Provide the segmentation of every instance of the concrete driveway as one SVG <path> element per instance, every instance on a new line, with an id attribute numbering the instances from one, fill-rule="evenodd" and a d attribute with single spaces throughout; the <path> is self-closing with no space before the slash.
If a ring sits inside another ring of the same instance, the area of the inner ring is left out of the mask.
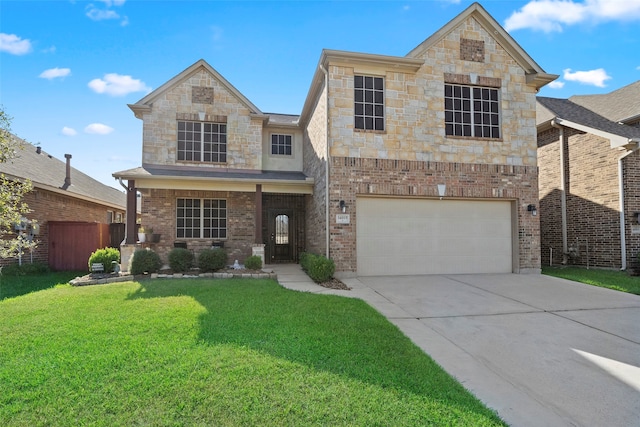
<path id="1" fill-rule="evenodd" d="M 343 280 L 354 289 L 350 291 L 330 292 L 362 298 L 382 313 L 446 370 L 509 423 L 514 426 L 640 426 L 640 297 L 541 275 L 449 275 L 445 276 L 365 277 Z"/>

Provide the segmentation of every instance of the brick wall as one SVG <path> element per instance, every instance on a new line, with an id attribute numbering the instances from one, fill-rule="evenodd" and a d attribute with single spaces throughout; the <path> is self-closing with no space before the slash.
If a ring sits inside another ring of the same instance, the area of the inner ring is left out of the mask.
<path id="1" fill-rule="evenodd" d="M 537 167 L 527 166 L 496 165 L 373 159 L 334 157 L 331 163 L 330 214 L 331 256 L 336 263 L 336 272 L 355 272 L 357 267 L 356 256 L 356 226 L 357 222 L 356 199 L 357 195 L 370 195 L 414 197 L 437 197 L 437 184 L 447 183 L 447 197 L 459 199 L 494 199 L 515 200 L 517 205 L 518 238 L 519 270 L 540 270 L 539 225 L 538 216 L 534 217 L 526 210 L 529 204 L 538 205 Z M 338 206 L 340 200 L 345 200 L 351 216 L 351 223 L 347 225 L 334 223 L 336 214 L 341 213 Z"/>
<path id="2" fill-rule="evenodd" d="M 563 127 L 564 134 L 565 172 L 566 185 L 568 263 L 577 265 L 619 269 L 623 263 L 621 257 L 618 160 L 626 151 L 619 149 L 612 149 L 608 140 L 594 135 Z M 540 202 L 542 259 L 543 265 L 549 265 L 550 247 L 554 252 L 553 264 L 562 263 L 562 229 L 560 169 L 560 142 L 558 129 L 552 129 L 538 134 Z M 631 260 L 640 248 L 639 234 L 633 234 L 631 224 L 633 212 L 640 210 L 640 199 L 637 188 L 640 177 L 637 153 L 624 160 L 625 174 L 624 178 L 627 249 L 627 259 Z"/>
<path id="3" fill-rule="evenodd" d="M 159 254 L 164 263 L 168 263 L 168 254 L 174 247 L 174 241 L 187 242 L 187 247 L 197 256 L 202 249 L 211 248 L 213 242 L 219 239 L 176 239 L 176 198 L 204 198 L 225 199 L 227 203 L 227 239 L 221 239 L 228 254 L 230 263 L 237 259 L 241 263 L 252 254 L 252 248 L 255 238 L 255 193 L 171 190 L 146 190 L 142 200 L 142 226 L 152 227 L 155 233 L 161 234 L 160 243 L 147 245 Z"/>
<path id="4" fill-rule="evenodd" d="M 42 189 L 37 188 L 25 195 L 24 200 L 32 211 L 25 216 L 31 220 L 36 220 L 40 226 L 40 230 L 37 236 L 38 246 L 33 252 L 33 258 L 34 262 L 48 263 L 48 221 L 69 221 L 88 222 L 107 223 L 107 211 L 120 212 L 125 219 L 125 211 L 113 208 Z M 0 259 L 0 265 L 4 265 L 16 263 L 18 259 Z M 30 262 L 31 254 L 27 253 L 23 258 L 23 262 Z"/>

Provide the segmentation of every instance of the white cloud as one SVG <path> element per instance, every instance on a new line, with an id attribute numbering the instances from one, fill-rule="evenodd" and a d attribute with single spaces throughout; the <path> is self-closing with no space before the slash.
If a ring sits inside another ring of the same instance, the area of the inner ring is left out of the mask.
<path id="1" fill-rule="evenodd" d="M 150 92 L 151 88 L 147 87 L 145 83 L 138 79 L 134 79 L 128 75 L 121 75 L 114 73 L 108 73 L 110 74 L 105 74 L 104 79 L 95 79 L 89 82 L 88 85 L 91 89 L 97 93 L 102 94 L 104 93 L 113 96 L 123 96 L 135 92 Z"/>
<path id="2" fill-rule="evenodd" d="M 66 126 L 64 126 L 61 131 L 62 134 L 66 136 L 75 136 L 77 133 L 78 132 L 74 129 Z"/>
<path id="3" fill-rule="evenodd" d="M 611 79 L 611 75 L 610 77 L 603 68 L 593 70 L 585 71 L 578 71 L 572 72 L 571 69 L 567 69 L 563 70 L 564 75 L 563 76 L 565 80 L 578 82 L 582 84 L 591 85 L 599 87 L 605 87 L 605 81 Z"/>
<path id="4" fill-rule="evenodd" d="M 90 134 L 94 134 L 105 135 L 109 134 L 115 130 L 111 127 L 104 124 L 98 123 L 92 123 L 84 128 L 84 132 Z"/>
<path id="5" fill-rule="evenodd" d="M 70 75 L 72 71 L 68 68 L 59 68 L 55 68 L 47 69 L 40 74 L 39 77 L 51 80 L 57 78 L 63 78 Z"/>
<path id="6" fill-rule="evenodd" d="M 121 18 L 120 14 L 113 9 L 113 7 L 119 7 L 124 6 L 125 0 L 97 0 L 104 4 L 104 8 L 99 7 L 92 3 L 86 6 L 86 16 L 95 21 L 110 20 L 116 20 Z M 129 20 L 127 16 L 124 16 L 121 22 L 121 26 L 126 26 L 129 24 Z"/>
<path id="7" fill-rule="evenodd" d="M 561 32 L 565 26 L 572 25 L 583 22 L 627 21 L 640 20 L 640 0 L 585 0 L 581 2 L 570 0 L 532 0 L 505 20 L 504 26 L 507 31 L 528 28 L 545 32 Z"/>
<path id="8" fill-rule="evenodd" d="M 27 39 L 21 39 L 18 35 L 12 34 L 0 33 L 0 51 L 8 52 L 8 53 L 16 55 L 23 55 L 31 52 L 32 48 L 31 41 Z"/>
<path id="9" fill-rule="evenodd" d="M 549 83 L 548 86 L 553 89 L 560 89 L 564 87 L 565 83 L 561 81 L 556 80 Z"/>

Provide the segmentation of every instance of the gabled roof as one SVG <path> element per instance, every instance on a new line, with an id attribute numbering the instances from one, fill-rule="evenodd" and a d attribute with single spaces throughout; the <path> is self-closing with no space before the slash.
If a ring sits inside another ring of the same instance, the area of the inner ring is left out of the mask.
<path id="1" fill-rule="evenodd" d="M 567 99 L 552 98 L 546 97 L 537 97 L 537 126 L 540 131 L 555 122 L 556 124 L 597 135 L 610 140 L 612 148 L 625 146 L 631 144 L 640 142 L 640 128 L 637 128 L 614 122 L 590 110 Z"/>
<path id="2" fill-rule="evenodd" d="M 203 69 L 212 75 L 227 90 L 237 98 L 239 102 L 249 109 L 251 113 L 261 116 L 264 114 L 219 73 L 204 60 L 200 59 L 192 65 L 144 97 L 134 104 L 128 104 L 129 108 L 133 111 L 137 118 L 141 118 L 143 113 L 151 111 L 151 108 L 154 101 L 168 91 L 195 73 Z"/>
<path id="3" fill-rule="evenodd" d="M 407 57 L 414 57 L 418 56 L 445 37 L 452 31 L 469 18 L 472 17 L 480 24 L 525 71 L 527 78 L 527 82 L 533 84 L 538 89 L 556 79 L 558 75 L 550 74 L 546 73 L 502 27 L 479 3 L 475 2 L 440 29 L 407 54 Z"/>
<path id="4" fill-rule="evenodd" d="M 627 122 L 635 119 L 640 118 L 640 80 L 626 86 L 606 94 L 590 95 L 578 95 L 570 97 L 569 100 L 575 103 L 591 110 L 614 122 Z"/>
<path id="5" fill-rule="evenodd" d="M 59 160 L 35 146 L 11 134 L 12 139 L 17 140 L 21 145 L 16 157 L 4 163 L 0 163 L 0 172 L 11 179 L 30 179 L 34 187 L 46 190 L 123 210 L 126 208 L 126 196 L 124 192 L 103 184 L 71 166 L 70 171 L 70 185 L 65 186 L 66 170 L 66 162 Z"/>

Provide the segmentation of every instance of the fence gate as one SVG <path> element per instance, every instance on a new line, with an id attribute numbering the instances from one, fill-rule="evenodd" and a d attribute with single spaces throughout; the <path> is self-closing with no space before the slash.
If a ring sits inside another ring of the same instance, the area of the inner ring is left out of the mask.
<path id="1" fill-rule="evenodd" d="M 88 271 L 88 258 L 95 250 L 110 246 L 109 225 L 100 223 L 68 222 L 48 221 L 49 247 L 49 267 L 58 271 Z"/>

